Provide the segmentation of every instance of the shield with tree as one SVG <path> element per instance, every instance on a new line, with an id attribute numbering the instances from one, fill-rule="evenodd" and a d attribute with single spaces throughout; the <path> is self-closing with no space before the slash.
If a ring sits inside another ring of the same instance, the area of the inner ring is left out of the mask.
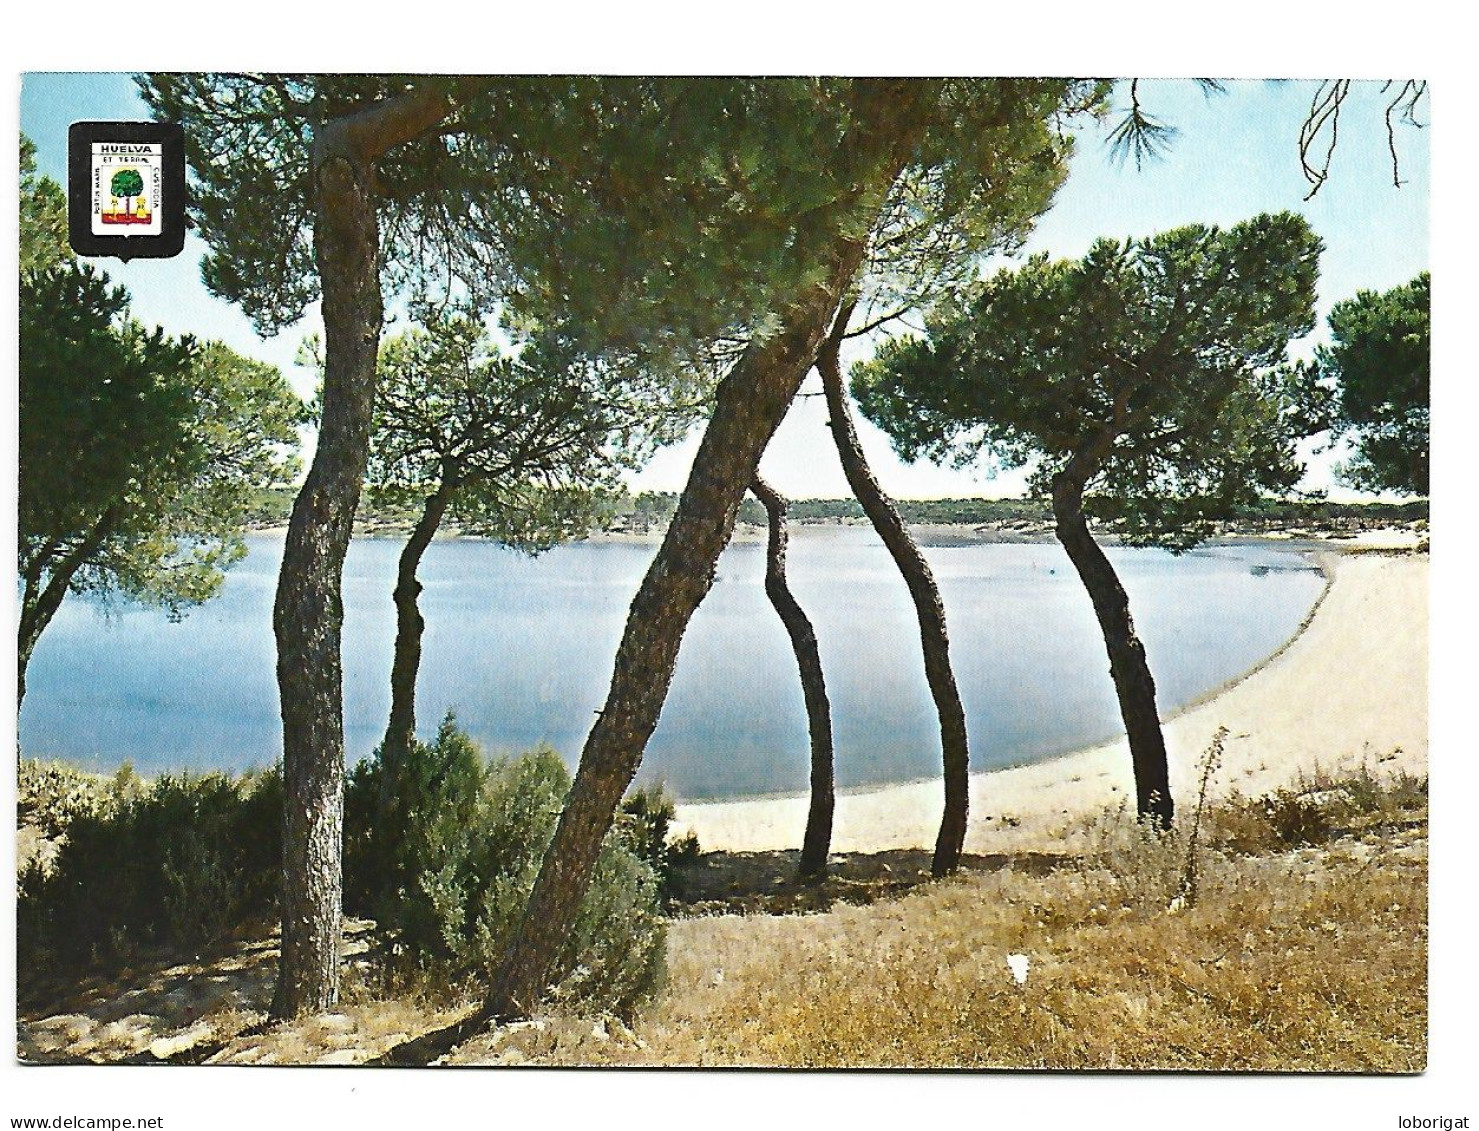
<path id="1" fill-rule="evenodd" d="M 143 178 L 137 169 L 129 167 L 121 169 L 114 173 L 110 181 L 110 191 L 113 197 L 124 199 L 124 207 L 121 212 L 114 212 L 116 222 L 128 223 L 132 221 L 133 213 L 132 201 L 143 194 L 145 186 Z"/>

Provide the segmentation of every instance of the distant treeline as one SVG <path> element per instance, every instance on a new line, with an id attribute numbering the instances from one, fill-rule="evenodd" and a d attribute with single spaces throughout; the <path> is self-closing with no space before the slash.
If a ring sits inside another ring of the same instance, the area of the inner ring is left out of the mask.
<path id="1" fill-rule="evenodd" d="M 997 524 L 1017 522 L 1034 523 L 1047 521 L 1050 517 L 1048 506 L 1041 501 L 1028 499 L 935 499 L 931 500 L 899 500 L 898 505 L 906 521 L 925 524 Z M 645 492 L 627 498 L 619 508 L 619 513 L 631 527 L 664 527 L 675 512 L 678 494 L 670 492 Z M 866 519 L 862 507 L 855 498 L 839 499 L 796 499 L 788 501 L 787 509 L 790 520 L 802 523 L 834 522 Z M 756 499 L 747 496 L 740 509 L 738 522 L 753 525 L 765 525 L 766 512 Z"/>
<path id="2" fill-rule="evenodd" d="M 1307 500 L 1267 500 L 1254 507 L 1239 508 L 1235 523 L 1255 528 L 1278 528 L 1294 526 L 1335 527 L 1401 524 L 1428 520 L 1429 506 L 1427 498 L 1396 503 L 1373 502 L 1345 503 L 1311 499 Z M 950 498 L 919 500 L 896 500 L 905 521 L 916 524 L 987 526 L 998 527 L 1048 525 L 1053 521 L 1048 500 L 1031 498 L 1004 499 Z M 678 494 L 670 492 L 646 492 L 625 498 L 617 507 L 620 523 L 634 530 L 665 527 L 676 509 Z M 836 499 L 791 499 L 787 512 L 791 520 L 805 524 L 865 519 L 862 507 L 854 498 Z M 765 512 L 756 499 L 746 497 L 739 514 L 739 522 L 762 526 L 766 520 Z"/>
<path id="3" fill-rule="evenodd" d="M 1296 527 L 1344 529 L 1427 521 L 1430 503 L 1425 498 L 1398 503 L 1312 500 L 1271 500 L 1239 510 L 1234 525 L 1247 530 L 1282 529 Z M 958 525 L 1015 528 L 1047 527 L 1053 520 L 1046 500 L 965 498 L 897 501 L 905 520 L 914 524 Z M 673 492 L 644 492 L 612 500 L 613 528 L 643 532 L 665 528 L 676 510 L 678 495 Z M 802 523 L 861 521 L 866 517 L 856 499 L 792 499 L 787 510 L 792 521 Z M 410 528 L 418 513 L 417 506 L 390 506 L 367 494 L 359 511 L 361 529 L 385 532 Z M 257 491 L 250 519 L 251 526 L 258 528 L 285 524 L 290 516 L 295 490 L 287 488 Z M 739 512 L 739 523 L 764 526 L 766 514 L 757 500 L 747 496 Z"/>

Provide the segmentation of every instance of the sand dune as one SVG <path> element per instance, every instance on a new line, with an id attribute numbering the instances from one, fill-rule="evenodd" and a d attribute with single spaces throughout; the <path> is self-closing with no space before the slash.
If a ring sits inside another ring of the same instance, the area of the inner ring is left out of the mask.
<path id="1" fill-rule="evenodd" d="M 1365 763 L 1426 773 L 1427 760 L 1428 554 L 1383 555 L 1320 550 L 1317 559 L 1331 580 L 1325 596 L 1300 635 L 1243 680 L 1169 720 L 1165 726 L 1175 797 L 1183 804 L 1194 798 L 1201 756 L 1220 725 L 1230 730 L 1212 792 L 1260 794 L 1289 783 L 1317 766 L 1335 769 Z M 1051 845 L 1071 821 L 1134 797 L 1128 748 L 1123 740 L 1029 766 L 972 775 L 967 852 L 989 852 Z M 942 807 L 940 782 L 926 781 L 839 796 L 832 847 L 836 853 L 933 846 Z M 807 797 L 801 796 L 680 805 L 677 825 L 693 829 L 705 849 L 756 851 L 799 847 L 805 821 Z"/>

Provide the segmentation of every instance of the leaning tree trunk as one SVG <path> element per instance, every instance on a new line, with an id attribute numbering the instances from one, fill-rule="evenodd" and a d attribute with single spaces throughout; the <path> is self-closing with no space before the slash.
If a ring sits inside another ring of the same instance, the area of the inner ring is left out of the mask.
<path id="1" fill-rule="evenodd" d="M 866 461 L 846 402 L 839 357 L 840 346 L 851 310 L 844 307 L 818 357 L 817 368 L 821 374 L 829 415 L 829 423 L 849 485 L 887 548 L 905 582 L 916 610 L 928 685 L 936 707 L 941 737 L 944 787 L 944 811 L 932 859 L 933 876 L 949 875 L 959 867 L 967 827 L 969 782 L 969 754 L 965 714 L 951 665 L 944 605 L 930 568 L 891 500 L 882 489 Z"/>
<path id="2" fill-rule="evenodd" d="M 50 558 L 60 546 L 55 539 L 40 550 L 23 571 L 23 586 L 17 636 L 17 716 L 25 696 L 28 665 L 41 635 L 52 621 L 76 575 L 111 534 L 123 505 L 115 502 L 106 508 L 82 540 L 54 561 Z M 41 578 L 49 562 L 51 567 L 43 585 Z"/>
<path id="3" fill-rule="evenodd" d="M 20 711 L 26 693 L 28 665 L 40 636 L 53 618 L 76 571 L 75 566 L 68 574 L 53 573 L 44 587 L 30 577 L 25 577 L 25 590 L 22 596 L 17 638 L 17 716 Z"/>
<path id="4" fill-rule="evenodd" d="M 388 150 L 434 125 L 448 113 L 447 99 L 426 91 L 413 91 L 326 124 L 314 142 L 315 256 L 321 285 L 325 354 L 322 416 L 314 459 L 293 507 L 273 610 L 283 731 L 284 812 L 281 956 L 272 1014 L 286 1018 L 330 1008 L 338 996 L 342 908 L 342 820 L 344 757 L 341 665 L 342 571 L 367 462 L 383 307 L 378 270 L 379 243 L 373 163 Z"/>
<path id="5" fill-rule="evenodd" d="M 1167 828 L 1173 819 L 1174 807 L 1169 782 L 1167 754 L 1155 698 L 1155 685 L 1143 645 L 1136 633 L 1126 593 L 1109 560 L 1090 533 L 1082 508 L 1083 482 L 1061 474 L 1054 478 L 1052 496 L 1057 535 L 1091 598 L 1109 656 L 1111 672 L 1129 742 L 1135 781 L 1138 816 Z"/>
<path id="6" fill-rule="evenodd" d="M 381 755 L 385 781 L 391 788 L 398 782 L 415 736 L 415 700 L 425 622 L 419 608 L 419 596 L 422 590 L 417 574 L 422 559 L 441 523 L 455 489 L 454 481 L 447 477 L 425 501 L 422 513 L 401 553 L 393 596 L 397 617 L 397 626 L 391 675 L 391 707 Z"/>
<path id="7" fill-rule="evenodd" d="M 17 644 L 17 716 L 20 711 L 26 693 L 28 665 L 41 635 L 55 615 L 76 570 L 64 578 L 60 574 L 53 573 L 43 589 L 26 577 L 26 590 L 23 595 L 18 627 Z"/>
<path id="8" fill-rule="evenodd" d="M 499 966 L 479 1020 L 484 1023 L 527 1013 L 562 972 L 556 967 L 618 802 L 634 776 L 666 696 L 684 630 L 712 583 L 716 562 L 731 533 L 738 509 L 764 450 L 813 362 L 843 295 L 861 266 L 866 230 L 918 138 L 923 116 L 908 81 L 858 81 L 862 122 L 845 138 L 839 160 L 856 171 L 855 189 L 808 220 L 809 228 L 827 239 L 820 280 L 805 287 L 782 314 L 780 330 L 752 344 L 717 389 L 715 408 L 667 534 L 634 600 L 618 650 L 608 698 L 585 745 L 577 773 L 518 931 Z M 868 211 L 859 225 L 860 207 Z"/>
<path id="9" fill-rule="evenodd" d="M 835 807 L 833 739 L 829 703 L 818 644 L 813 626 L 788 586 L 786 571 L 786 503 L 782 496 L 757 473 L 749 487 L 767 510 L 769 532 L 765 589 L 790 638 L 802 685 L 810 740 L 810 803 L 798 870 L 801 877 L 820 877 L 826 873 Z"/>

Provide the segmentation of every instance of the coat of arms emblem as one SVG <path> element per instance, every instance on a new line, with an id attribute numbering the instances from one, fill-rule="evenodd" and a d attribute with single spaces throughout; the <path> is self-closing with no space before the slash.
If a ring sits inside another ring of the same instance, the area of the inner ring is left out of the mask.
<path id="1" fill-rule="evenodd" d="M 92 181 L 92 230 L 95 235 L 158 235 L 161 231 L 160 202 L 162 146 L 156 143 L 94 142 L 92 149 L 93 176 Z"/>

